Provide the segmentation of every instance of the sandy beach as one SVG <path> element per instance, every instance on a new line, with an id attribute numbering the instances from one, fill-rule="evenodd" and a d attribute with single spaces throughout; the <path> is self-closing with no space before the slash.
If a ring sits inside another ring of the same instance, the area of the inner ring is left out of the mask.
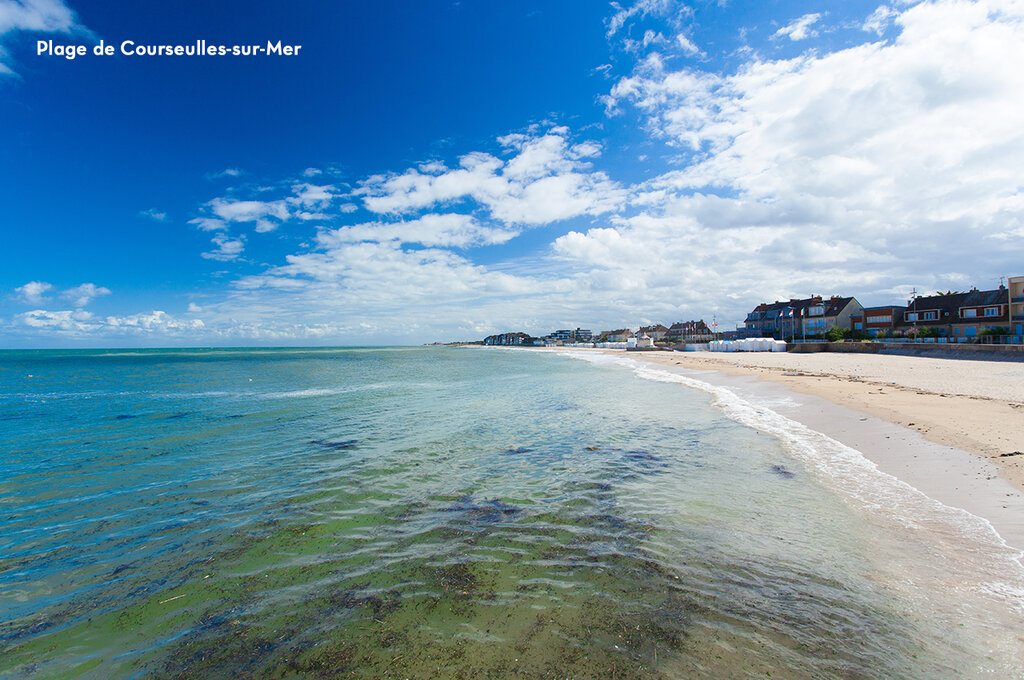
<path id="1" fill-rule="evenodd" d="M 720 376 L 716 382 L 764 399 L 789 393 L 799 398 L 788 408 L 775 409 L 860 451 L 880 468 L 946 504 L 961 507 L 990 521 L 1010 544 L 1024 549 L 1024 456 L 1017 453 L 1024 451 L 1024 363 L 864 354 L 808 353 L 631 352 L 627 356 L 685 371 L 699 371 L 706 376 Z M 622 350 L 603 350 L 622 355 Z"/>

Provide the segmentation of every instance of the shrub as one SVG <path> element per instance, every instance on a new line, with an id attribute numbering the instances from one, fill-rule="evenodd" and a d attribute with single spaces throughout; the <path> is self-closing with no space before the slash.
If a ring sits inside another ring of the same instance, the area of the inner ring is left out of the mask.
<path id="1" fill-rule="evenodd" d="M 849 337 L 850 333 L 849 329 L 833 326 L 825 332 L 826 339 L 831 342 L 839 342 Z"/>

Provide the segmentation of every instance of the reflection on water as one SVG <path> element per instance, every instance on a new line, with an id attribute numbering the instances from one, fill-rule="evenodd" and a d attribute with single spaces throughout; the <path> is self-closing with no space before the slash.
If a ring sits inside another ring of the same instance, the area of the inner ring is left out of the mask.
<path id="1" fill-rule="evenodd" d="M 926 607 L 877 575 L 877 564 L 897 559 L 914 568 L 858 511 L 838 499 L 774 439 L 726 419 L 703 394 L 675 385 L 636 380 L 626 371 L 597 369 L 553 355 L 425 349 L 421 350 L 297 351 L 30 356 L 6 353 L 0 364 L 0 405 L 12 431 L 0 451 L 5 473 L 0 489 L 0 675 L 14 677 L 169 677 L 738 678 L 936 678 L 1016 671 L 1014 658 L 977 644 L 987 625 L 980 609 L 977 622 L 951 631 L 948 618 L 976 604 L 971 600 L 936 602 L 949 593 L 914 592 Z"/>

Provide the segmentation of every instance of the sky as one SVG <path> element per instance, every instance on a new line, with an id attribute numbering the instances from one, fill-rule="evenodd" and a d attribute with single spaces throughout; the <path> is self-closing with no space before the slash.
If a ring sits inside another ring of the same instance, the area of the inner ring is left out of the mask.
<path id="1" fill-rule="evenodd" d="M 1024 0 L 825 1 L 769 0 L 532 1 L 528 0 L 332 2 L 0 0 L 0 348 L 290 345 L 387 345 L 473 340 L 508 330 L 540 335 L 562 327 L 600 330 L 699 319 L 729 330 L 758 303 L 813 295 L 854 295 L 864 306 L 904 303 L 912 293 L 991 288 L 1024 268 Z M 130 48 L 193 46 L 198 40 L 228 48 L 225 56 L 132 54 Z M 232 46 L 301 45 L 295 54 L 232 55 Z"/>

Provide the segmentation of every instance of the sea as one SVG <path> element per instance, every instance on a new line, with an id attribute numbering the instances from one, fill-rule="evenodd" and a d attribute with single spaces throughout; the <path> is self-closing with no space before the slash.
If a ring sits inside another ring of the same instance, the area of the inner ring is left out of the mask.
<path id="1" fill-rule="evenodd" d="M 410 348 L 0 351 L 0 678 L 627 678 L 919 679 L 1024 677 L 1024 575 L 1020 551 L 1008 546 L 985 520 L 940 503 L 878 470 L 857 451 L 696 375 L 616 354 L 461 347 Z"/>

